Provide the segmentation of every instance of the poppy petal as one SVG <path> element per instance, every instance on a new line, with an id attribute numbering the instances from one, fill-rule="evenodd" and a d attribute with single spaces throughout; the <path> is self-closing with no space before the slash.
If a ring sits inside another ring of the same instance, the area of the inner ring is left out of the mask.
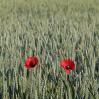
<path id="1" fill-rule="evenodd" d="M 60 66 L 65 69 L 66 68 L 66 64 L 65 60 L 63 60 L 60 62 Z"/>
<path id="2" fill-rule="evenodd" d="M 69 75 L 70 74 L 70 70 L 66 70 L 66 74 Z"/>
<path id="3" fill-rule="evenodd" d="M 75 64 L 73 60 L 69 59 L 65 59 L 60 61 L 60 66 L 64 69 L 66 70 L 66 74 L 70 74 L 71 69 L 72 70 L 75 70 Z"/>
<path id="4" fill-rule="evenodd" d="M 35 56 L 30 56 L 32 57 L 28 57 L 25 61 L 25 67 L 28 69 L 35 67 L 38 63 L 38 58 Z"/>

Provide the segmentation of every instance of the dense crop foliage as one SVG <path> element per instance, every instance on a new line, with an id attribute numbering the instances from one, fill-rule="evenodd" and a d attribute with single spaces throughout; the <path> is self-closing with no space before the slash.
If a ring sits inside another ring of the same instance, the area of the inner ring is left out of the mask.
<path id="1" fill-rule="evenodd" d="M 97 0 L 0 0 L 0 99 L 98 99 L 99 97 L 99 1 Z M 59 64 L 60 60 L 66 58 L 71 58 L 75 61 L 76 65 L 76 70 L 72 72 L 67 76 L 65 70 L 61 69 Z M 32 55 L 37 55 L 39 58 L 39 62 L 36 68 L 34 68 L 27 70 L 24 66 L 24 62 L 27 57 Z"/>

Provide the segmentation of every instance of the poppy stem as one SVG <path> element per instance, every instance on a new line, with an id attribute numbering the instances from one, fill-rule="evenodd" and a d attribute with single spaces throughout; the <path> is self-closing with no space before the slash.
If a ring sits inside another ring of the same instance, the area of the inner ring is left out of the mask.
<path id="1" fill-rule="evenodd" d="M 69 81 L 69 75 L 67 75 L 67 81 Z"/>
<path id="2" fill-rule="evenodd" d="M 29 77 L 29 73 L 30 75 L 28 68 L 27 70 L 27 75 L 26 73 L 27 80 Z"/>

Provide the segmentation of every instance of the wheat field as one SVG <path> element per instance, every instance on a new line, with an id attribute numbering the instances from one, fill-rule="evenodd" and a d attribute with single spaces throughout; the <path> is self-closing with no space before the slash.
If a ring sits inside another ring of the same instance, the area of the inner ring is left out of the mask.
<path id="1" fill-rule="evenodd" d="M 99 1 L 97 0 L 0 0 L 0 99 L 99 99 Z M 72 72 L 67 76 L 65 71 L 59 67 L 59 61 L 64 58 L 72 58 L 75 62 L 76 66 L 76 70 Z M 36 68 L 28 70 L 24 67 L 24 62 L 26 58 L 31 55 L 37 55 L 39 58 L 39 62 Z M 69 76 L 69 80 L 67 79 Z"/>

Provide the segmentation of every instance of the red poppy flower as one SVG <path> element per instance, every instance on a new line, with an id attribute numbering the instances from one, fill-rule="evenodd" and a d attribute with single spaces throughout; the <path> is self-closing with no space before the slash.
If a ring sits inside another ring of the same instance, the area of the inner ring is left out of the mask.
<path id="1" fill-rule="evenodd" d="M 73 72 L 75 69 L 75 64 L 73 60 L 69 59 L 65 59 L 60 61 L 60 66 L 66 70 L 66 74 L 70 74 L 71 69 Z"/>
<path id="2" fill-rule="evenodd" d="M 25 67 L 28 69 L 35 67 L 38 63 L 38 58 L 35 56 L 30 56 L 32 57 L 28 57 L 25 61 Z"/>

